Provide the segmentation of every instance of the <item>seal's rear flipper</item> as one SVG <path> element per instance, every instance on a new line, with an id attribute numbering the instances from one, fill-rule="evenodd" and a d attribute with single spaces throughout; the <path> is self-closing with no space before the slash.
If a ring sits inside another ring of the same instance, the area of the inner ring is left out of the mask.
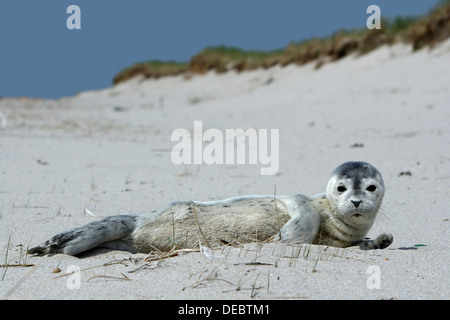
<path id="1" fill-rule="evenodd" d="M 41 255 L 55 253 L 61 253 L 69 255 L 76 255 L 87 250 L 104 245 L 105 247 L 122 249 L 127 248 L 129 252 L 134 248 L 119 241 L 132 233 L 135 227 L 136 216 L 128 215 L 119 215 L 107 217 L 101 220 L 92 222 L 86 225 L 63 232 L 56 235 L 49 240 L 35 247 L 29 249 L 27 253 Z"/>

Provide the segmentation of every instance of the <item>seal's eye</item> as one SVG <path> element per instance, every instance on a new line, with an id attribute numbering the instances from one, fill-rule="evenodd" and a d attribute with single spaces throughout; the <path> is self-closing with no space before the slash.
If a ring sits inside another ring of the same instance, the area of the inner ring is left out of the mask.
<path id="1" fill-rule="evenodd" d="M 338 186 L 337 189 L 338 192 L 345 192 L 347 189 L 343 186 Z"/>
<path id="2" fill-rule="evenodd" d="M 367 187 L 366 190 L 370 192 L 374 192 L 377 188 L 375 185 L 371 185 Z"/>

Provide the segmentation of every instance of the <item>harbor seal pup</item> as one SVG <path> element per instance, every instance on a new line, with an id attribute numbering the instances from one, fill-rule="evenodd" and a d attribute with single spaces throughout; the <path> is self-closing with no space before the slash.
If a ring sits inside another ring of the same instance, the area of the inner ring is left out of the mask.
<path id="1" fill-rule="evenodd" d="M 330 176 L 325 193 L 310 197 L 299 194 L 284 196 L 251 196 L 237 197 L 219 201 L 205 202 L 186 201 L 172 203 L 157 211 L 139 215 L 123 215 L 111 216 L 58 234 L 49 240 L 27 251 L 31 254 L 43 254 L 60 253 L 75 255 L 96 247 L 147 253 L 155 250 L 166 251 L 176 248 L 198 248 L 199 242 L 212 247 L 227 244 L 277 240 L 283 242 L 323 244 L 339 247 L 358 245 L 363 249 L 381 249 L 390 245 L 393 240 L 392 234 L 383 234 L 372 240 L 364 240 L 375 219 L 381 205 L 385 190 L 383 179 L 378 170 L 367 162 L 346 162 L 335 169 Z"/>

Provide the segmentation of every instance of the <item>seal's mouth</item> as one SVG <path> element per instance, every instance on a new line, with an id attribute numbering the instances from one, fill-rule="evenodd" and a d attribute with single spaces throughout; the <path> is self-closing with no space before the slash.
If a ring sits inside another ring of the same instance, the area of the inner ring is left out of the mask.
<path id="1" fill-rule="evenodd" d="M 359 213 L 355 213 L 354 215 L 353 213 L 353 217 L 360 217 L 363 215 Z"/>

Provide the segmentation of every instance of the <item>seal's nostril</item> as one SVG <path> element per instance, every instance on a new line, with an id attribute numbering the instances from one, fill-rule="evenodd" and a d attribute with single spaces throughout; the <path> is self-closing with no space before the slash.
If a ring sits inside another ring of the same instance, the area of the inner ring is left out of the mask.
<path id="1" fill-rule="evenodd" d="M 356 206 L 354 207 L 359 207 L 359 205 L 360 205 L 362 201 L 352 201 L 354 200 L 350 201 Z"/>

